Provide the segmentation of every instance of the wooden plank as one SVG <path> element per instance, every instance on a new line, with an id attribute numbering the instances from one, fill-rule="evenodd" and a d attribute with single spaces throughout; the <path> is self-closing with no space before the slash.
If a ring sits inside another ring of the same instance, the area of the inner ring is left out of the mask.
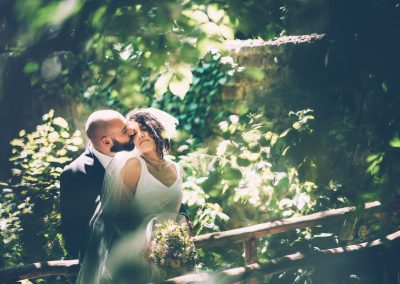
<path id="1" fill-rule="evenodd" d="M 194 237 L 193 239 L 197 247 L 207 248 L 212 247 L 225 245 L 226 244 L 243 242 L 253 238 L 257 239 L 264 236 L 271 235 L 294 229 L 314 226 L 322 224 L 328 220 L 334 218 L 340 218 L 354 213 L 356 209 L 355 207 L 344 207 L 346 208 L 333 209 L 308 215 L 270 222 L 255 225 L 226 231 L 206 234 Z M 396 200 L 396 201 L 381 207 L 379 202 L 373 202 L 365 204 L 365 210 L 363 210 L 363 214 L 370 212 L 378 212 L 386 210 L 389 212 L 400 209 L 400 200 Z"/>
<path id="2" fill-rule="evenodd" d="M 76 275 L 80 269 L 79 260 L 58 260 L 56 261 L 51 261 L 43 262 L 20 266 L 15 268 L 8 268 L 0 270 L 0 280 L 4 283 L 15 282 L 19 280 L 50 276 L 55 275 Z"/>
<path id="3" fill-rule="evenodd" d="M 296 268 L 314 266 L 319 263 L 339 263 L 344 260 L 348 261 L 350 257 L 365 257 L 364 253 L 369 253 L 373 250 L 382 249 L 388 249 L 388 245 L 393 241 L 400 242 L 400 230 L 387 236 L 382 240 L 380 239 L 369 242 L 365 242 L 360 244 L 315 251 L 306 255 L 299 252 L 274 259 L 265 264 L 253 264 L 242 267 L 233 268 L 221 272 L 205 273 L 193 273 L 165 280 L 163 283 L 220 283 L 225 284 L 248 280 L 254 278 L 260 279 L 266 275 L 270 275 L 276 273 L 285 271 Z"/>

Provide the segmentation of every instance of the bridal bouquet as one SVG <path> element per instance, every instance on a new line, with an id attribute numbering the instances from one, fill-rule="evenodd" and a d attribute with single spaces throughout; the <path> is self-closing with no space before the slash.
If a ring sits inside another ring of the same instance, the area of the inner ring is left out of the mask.
<path id="1" fill-rule="evenodd" d="M 192 270 L 196 264 L 197 256 L 193 240 L 190 238 L 189 229 L 186 223 L 180 224 L 170 220 L 163 223 L 155 224 L 155 234 L 151 244 L 149 259 L 153 262 L 165 272 L 168 277 L 178 276 Z"/>

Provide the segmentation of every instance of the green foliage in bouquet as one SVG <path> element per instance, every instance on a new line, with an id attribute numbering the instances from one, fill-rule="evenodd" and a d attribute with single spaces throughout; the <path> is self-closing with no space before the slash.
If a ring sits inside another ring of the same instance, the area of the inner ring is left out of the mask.
<path id="1" fill-rule="evenodd" d="M 61 234 L 59 233 L 60 215 L 58 208 L 59 194 L 59 183 L 58 178 L 64 166 L 75 156 L 79 146 L 82 142 L 79 131 L 71 134 L 67 123 L 63 118 L 54 116 L 54 111 L 52 110 L 44 115 L 42 124 L 37 126 L 35 131 L 28 133 L 24 130 L 19 131 L 19 137 L 11 141 L 12 149 L 12 156 L 9 160 L 13 163 L 11 179 L 0 186 L 0 230 L 1 240 L 0 247 L 2 251 L 0 258 L 0 267 L 6 267 L 46 260 L 60 258 L 66 254 L 63 245 Z"/>
<path id="2" fill-rule="evenodd" d="M 197 256 L 194 243 L 190 236 L 189 229 L 186 223 L 179 224 L 170 220 L 162 223 L 156 224 L 156 229 L 155 236 L 151 244 L 151 251 L 149 257 L 151 261 L 152 261 L 165 272 L 167 277 L 171 277 L 181 275 L 194 269 L 196 264 Z"/>

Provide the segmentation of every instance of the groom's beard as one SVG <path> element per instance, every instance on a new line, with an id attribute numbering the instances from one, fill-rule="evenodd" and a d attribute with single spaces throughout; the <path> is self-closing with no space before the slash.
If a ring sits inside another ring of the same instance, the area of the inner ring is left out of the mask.
<path id="1" fill-rule="evenodd" d="M 111 152 L 116 153 L 122 151 L 130 151 L 134 149 L 134 146 L 133 139 L 130 139 L 129 142 L 125 143 L 121 143 L 114 139 L 112 139 L 113 143 L 113 145 L 110 149 Z"/>

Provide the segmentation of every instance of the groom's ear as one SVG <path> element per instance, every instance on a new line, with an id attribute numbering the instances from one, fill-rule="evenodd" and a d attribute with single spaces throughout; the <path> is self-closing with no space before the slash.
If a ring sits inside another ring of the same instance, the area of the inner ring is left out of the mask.
<path id="1" fill-rule="evenodd" d="M 101 142 L 103 145 L 109 147 L 107 146 L 112 146 L 112 141 L 109 137 L 105 136 L 103 136 L 101 140 Z"/>

